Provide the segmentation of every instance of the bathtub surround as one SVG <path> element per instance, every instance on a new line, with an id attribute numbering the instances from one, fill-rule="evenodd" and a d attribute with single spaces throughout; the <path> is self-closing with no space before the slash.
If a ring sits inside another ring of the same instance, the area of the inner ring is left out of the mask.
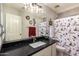
<path id="1" fill-rule="evenodd" d="M 73 55 L 76 56 L 78 55 L 79 57 L 79 15 L 76 16 L 73 16 L 64 18 L 58 19 L 54 21 L 55 31 L 55 37 L 57 41 L 58 39 L 60 43 L 57 44 L 59 45 L 66 48 L 67 54 L 71 55 L 72 57 Z"/>

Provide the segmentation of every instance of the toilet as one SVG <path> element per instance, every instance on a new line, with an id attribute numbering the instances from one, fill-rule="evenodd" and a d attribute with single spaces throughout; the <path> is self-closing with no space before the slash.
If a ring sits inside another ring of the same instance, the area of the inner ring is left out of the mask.
<path id="1" fill-rule="evenodd" d="M 63 56 L 66 51 L 67 50 L 63 47 L 58 45 L 56 45 L 56 48 L 57 56 Z"/>

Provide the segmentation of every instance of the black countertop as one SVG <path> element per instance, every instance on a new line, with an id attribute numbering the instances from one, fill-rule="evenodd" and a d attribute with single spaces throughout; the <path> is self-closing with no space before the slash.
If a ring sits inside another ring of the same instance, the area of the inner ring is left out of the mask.
<path id="1" fill-rule="evenodd" d="M 34 54 L 47 47 L 59 41 L 55 40 L 54 40 L 50 38 L 41 37 L 37 38 L 37 41 L 42 41 L 48 43 L 37 48 L 31 48 L 33 47 L 29 46 L 29 43 L 32 43 L 33 40 L 32 39 L 22 40 L 24 41 L 15 42 L 11 43 L 3 44 L 2 48 L 0 52 L 0 56 L 30 56 Z"/>

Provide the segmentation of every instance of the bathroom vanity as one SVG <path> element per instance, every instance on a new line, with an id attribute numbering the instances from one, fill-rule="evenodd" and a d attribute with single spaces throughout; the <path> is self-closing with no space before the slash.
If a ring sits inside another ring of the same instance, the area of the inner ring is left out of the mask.
<path id="1" fill-rule="evenodd" d="M 33 56 L 56 56 L 56 44 L 55 43 L 51 45 L 40 51 L 32 55 Z"/>
<path id="2" fill-rule="evenodd" d="M 57 42 L 59 41 L 51 39 L 50 38 L 40 37 L 36 37 L 37 40 L 35 42 L 41 41 L 47 43 L 43 45 L 36 48 L 31 47 L 29 44 L 33 43 L 33 39 L 32 38 L 30 39 L 24 40 L 17 42 L 10 43 L 4 44 L 3 45 L 1 50 L 0 53 L 1 56 L 52 56 L 56 55 L 56 47 L 55 49 L 56 45 L 55 47 L 56 43 Z"/>

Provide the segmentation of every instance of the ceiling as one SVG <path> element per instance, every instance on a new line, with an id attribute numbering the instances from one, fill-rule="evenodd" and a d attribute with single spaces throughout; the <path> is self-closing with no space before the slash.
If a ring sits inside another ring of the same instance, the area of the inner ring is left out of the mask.
<path id="1" fill-rule="evenodd" d="M 79 3 L 45 3 L 43 4 L 47 6 L 57 13 L 61 13 L 69 10 L 74 8 L 79 7 Z M 7 3 L 6 6 L 12 7 L 18 9 L 19 10 L 23 10 L 24 4 L 20 3 Z"/>
<path id="2" fill-rule="evenodd" d="M 74 8 L 79 7 L 79 3 L 46 3 L 45 5 L 52 9 L 53 10 L 57 13 L 60 13 L 70 10 Z"/>
<path id="3" fill-rule="evenodd" d="M 23 11 L 24 4 L 22 3 L 6 3 L 5 6 L 14 8 L 21 11 L 22 9 Z"/>

